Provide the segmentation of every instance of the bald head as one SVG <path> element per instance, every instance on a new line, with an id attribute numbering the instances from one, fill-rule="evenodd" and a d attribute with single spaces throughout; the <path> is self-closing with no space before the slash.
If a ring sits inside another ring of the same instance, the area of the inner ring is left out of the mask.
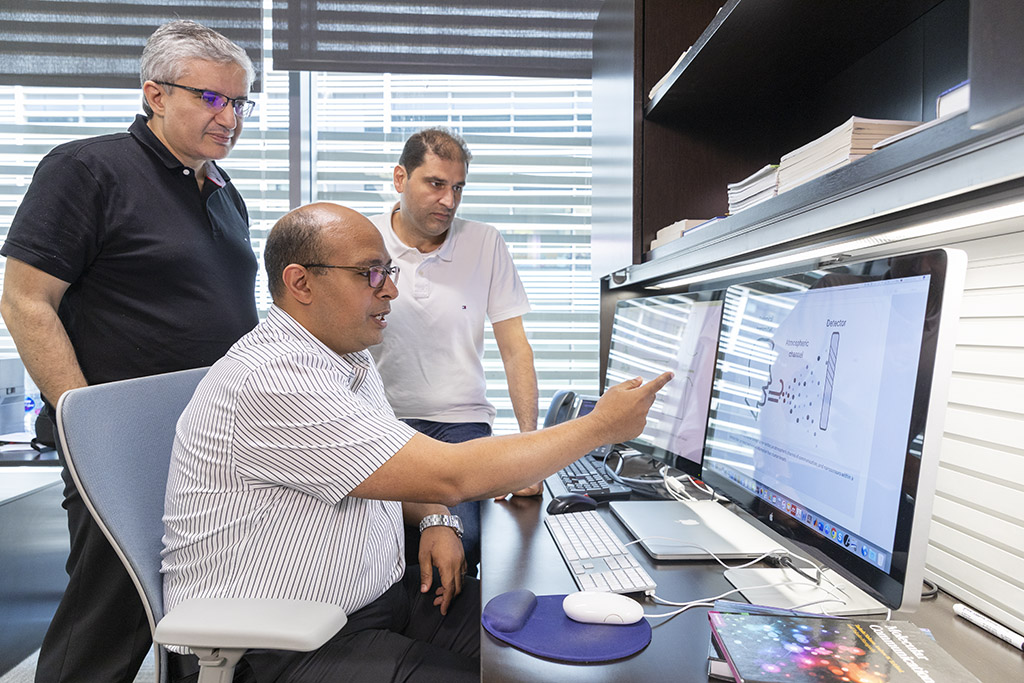
<path id="1" fill-rule="evenodd" d="M 300 264 L 325 263 L 329 260 L 328 237 L 337 235 L 346 241 L 357 236 L 362 231 L 377 232 L 369 220 L 354 210 L 333 203 L 321 202 L 300 207 L 285 215 L 275 224 L 268 237 L 264 252 L 264 261 L 268 279 L 268 286 L 274 302 L 280 304 L 285 291 L 282 273 L 289 264 Z"/>

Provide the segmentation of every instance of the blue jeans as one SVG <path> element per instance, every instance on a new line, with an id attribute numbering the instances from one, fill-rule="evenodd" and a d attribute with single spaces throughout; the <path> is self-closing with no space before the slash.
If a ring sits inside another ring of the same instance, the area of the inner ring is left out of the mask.
<path id="1" fill-rule="evenodd" d="M 437 440 L 449 443 L 459 443 L 492 435 L 491 425 L 484 423 L 446 423 L 417 419 L 403 419 L 402 421 L 420 432 Z M 451 508 L 451 512 L 461 518 L 464 526 L 463 543 L 469 575 L 476 576 L 480 555 L 480 501 L 468 501 Z M 418 552 L 419 536 L 417 530 L 406 530 L 406 552 L 407 562 L 418 564 Z"/>

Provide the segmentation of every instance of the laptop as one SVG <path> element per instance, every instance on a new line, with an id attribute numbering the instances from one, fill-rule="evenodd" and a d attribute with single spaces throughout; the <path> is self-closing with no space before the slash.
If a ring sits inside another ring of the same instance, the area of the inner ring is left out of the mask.
<path id="1" fill-rule="evenodd" d="M 721 559 L 752 559 L 770 551 L 782 548 L 779 543 L 719 503 L 711 501 L 684 502 L 672 501 L 613 501 L 610 505 L 611 510 L 651 557 L 658 560 L 709 560 L 712 553 Z"/>

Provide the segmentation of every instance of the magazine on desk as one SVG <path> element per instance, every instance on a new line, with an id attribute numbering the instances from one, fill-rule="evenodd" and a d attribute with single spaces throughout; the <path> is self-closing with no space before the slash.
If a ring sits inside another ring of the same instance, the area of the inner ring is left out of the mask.
<path id="1" fill-rule="evenodd" d="M 783 683 L 845 681 L 868 683 L 981 683 L 969 672 L 918 627 L 907 621 L 876 621 L 822 617 L 731 613 L 711 611 L 709 617 L 713 638 L 728 663 L 737 683 Z"/>
<path id="2" fill-rule="evenodd" d="M 820 614 L 790 609 L 759 605 L 723 599 L 719 599 L 714 602 L 713 610 L 720 613 L 724 612 L 746 614 L 779 615 L 806 616 L 815 617 Z M 709 680 L 735 681 L 732 671 L 722 652 L 719 650 L 713 635 L 710 639 L 707 670 Z"/>

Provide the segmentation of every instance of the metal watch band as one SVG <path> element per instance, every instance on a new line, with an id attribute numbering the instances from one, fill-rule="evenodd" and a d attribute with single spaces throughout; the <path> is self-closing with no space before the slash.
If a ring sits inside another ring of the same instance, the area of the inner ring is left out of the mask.
<path id="1" fill-rule="evenodd" d="M 452 529 L 460 539 L 463 535 L 463 527 L 461 519 L 456 515 L 450 515 L 432 514 L 424 517 L 419 524 L 419 530 L 421 533 L 426 529 L 435 526 L 446 526 Z"/>

